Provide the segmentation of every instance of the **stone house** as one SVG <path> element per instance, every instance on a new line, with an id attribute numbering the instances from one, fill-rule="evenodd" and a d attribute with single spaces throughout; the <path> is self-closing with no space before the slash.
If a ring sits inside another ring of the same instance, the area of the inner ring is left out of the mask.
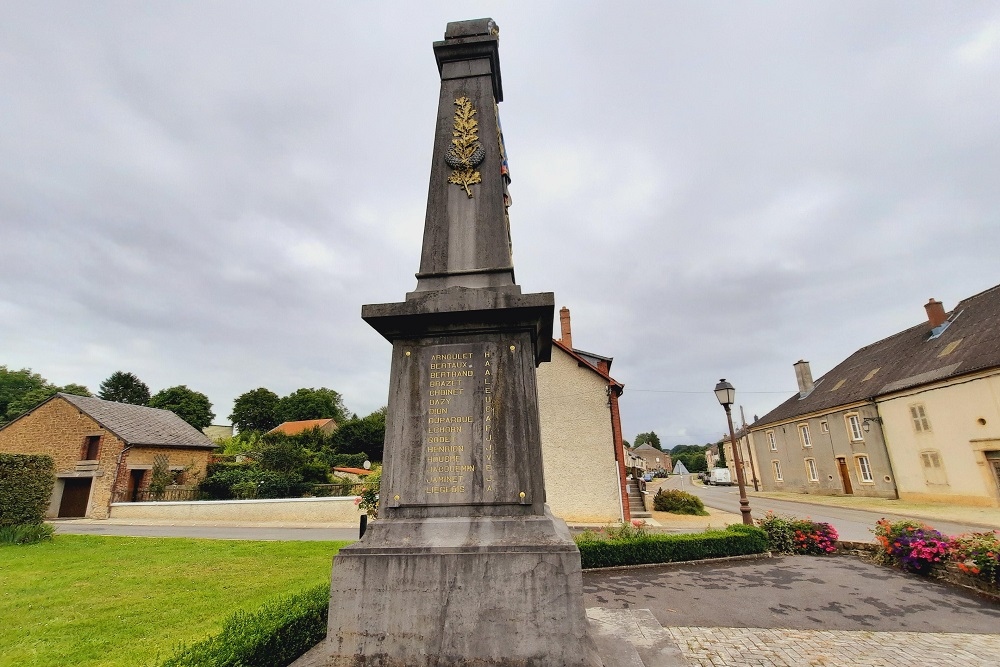
<path id="1" fill-rule="evenodd" d="M 573 348 L 569 309 L 563 307 L 560 311 L 561 338 L 553 341 L 551 362 L 539 365 L 537 372 L 538 395 L 546 501 L 554 514 L 571 523 L 604 523 L 630 520 L 626 479 L 626 456 L 624 451 L 618 401 L 625 387 L 609 375 L 612 359 Z"/>
<path id="2" fill-rule="evenodd" d="M 663 470 L 668 471 L 672 470 L 672 461 L 669 452 L 665 452 L 658 449 L 647 443 L 632 449 L 633 454 L 644 460 L 646 471 L 651 471 Z"/>
<path id="3" fill-rule="evenodd" d="M 102 400 L 97 398 L 59 393 L 0 429 L 0 453 L 45 454 L 54 458 L 57 478 L 47 517 L 108 518 L 113 499 L 134 500 L 149 484 L 156 461 L 164 463 L 174 475 L 175 483 L 192 483 L 203 477 L 211 454 L 218 445 L 170 411 Z"/>
<path id="4" fill-rule="evenodd" d="M 814 383 L 808 361 L 794 364 L 800 392 L 754 423 L 750 429 L 764 489 L 840 495 L 850 494 L 1000 507 L 1000 285 L 959 302 L 949 314 L 940 302 L 932 299 L 925 305 L 926 321 L 858 350 Z"/>

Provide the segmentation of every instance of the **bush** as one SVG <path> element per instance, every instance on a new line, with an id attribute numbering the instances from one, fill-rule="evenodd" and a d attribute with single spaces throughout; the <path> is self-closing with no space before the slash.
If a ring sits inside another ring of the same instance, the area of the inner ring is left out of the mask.
<path id="1" fill-rule="evenodd" d="M 948 560 L 951 550 L 950 539 L 934 529 L 913 521 L 890 522 L 883 518 L 877 522 L 874 532 L 881 549 L 878 560 L 899 566 L 908 571 L 920 574 L 928 574 L 935 566 Z"/>
<path id="2" fill-rule="evenodd" d="M 282 598 L 266 603 L 255 613 L 237 612 L 225 621 L 221 632 L 191 646 L 181 646 L 173 656 L 162 663 L 163 667 L 284 667 L 298 658 L 326 636 L 329 599 L 329 585 L 321 585 L 299 594 Z"/>
<path id="3" fill-rule="evenodd" d="M 31 544 L 52 539 L 54 531 L 53 526 L 43 523 L 36 524 L 24 524 L 9 526 L 0 526 L 0 545 L 16 545 Z"/>
<path id="4" fill-rule="evenodd" d="M 593 568 L 654 563 L 676 562 L 741 555 L 764 553 L 768 549 L 766 533 L 761 528 L 736 524 L 722 530 L 712 530 L 694 534 L 641 534 L 637 536 L 613 539 L 603 539 L 590 532 L 576 537 L 581 554 L 583 568 Z"/>
<path id="5" fill-rule="evenodd" d="M 655 495 L 653 501 L 654 510 L 658 511 L 688 515 L 708 516 L 701 499 L 694 495 L 677 489 L 660 489 Z"/>
<path id="6" fill-rule="evenodd" d="M 10 526 L 38 524 L 43 522 L 46 509 L 49 504 L 55 481 L 55 469 L 53 459 L 44 455 L 0 454 L 0 526 Z"/>
<path id="7" fill-rule="evenodd" d="M 957 563 L 957 567 L 964 573 L 978 576 L 996 586 L 1000 572 L 1000 535 L 996 532 L 983 532 L 959 536 L 951 541 L 951 557 Z"/>
<path id="8" fill-rule="evenodd" d="M 757 520 L 757 525 L 767 533 L 769 550 L 776 553 L 807 555 L 822 555 L 835 552 L 838 535 L 835 529 L 828 523 L 819 523 L 806 519 L 798 519 L 794 517 L 777 515 L 769 511 L 763 519 Z"/>

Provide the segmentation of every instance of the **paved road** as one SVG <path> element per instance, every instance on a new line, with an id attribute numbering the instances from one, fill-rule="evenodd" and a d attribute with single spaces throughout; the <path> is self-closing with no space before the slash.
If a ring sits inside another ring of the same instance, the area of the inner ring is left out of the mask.
<path id="1" fill-rule="evenodd" d="M 69 520 L 57 520 L 52 522 L 57 534 L 81 534 L 150 537 L 183 537 L 215 539 L 264 540 L 301 540 L 305 541 L 358 540 L 359 528 L 295 528 L 256 526 L 133 525 L 112 523 Z"/>
<path id="2" fill-rule="evenodd" d="M 988 633 L 1000 633 L 1000 606 L 955 588 L 891 568 L 866 563 L 853 556 L 791 556 L 748 561 L 633 569 L 613 571 L 588 570 L 583 573 L 586 607 L 648 608 L 663 626 L 790 628 L 794 629 Z"/>
<path id="3" fill-rule="evenodd" d="M 779 514 L 810 518 L 814 521 L 830 523 L 838 532 L 840 539 L 852 541 L 874 542 L 872 530 L 876 521 L 883 517 L 899 519 L 907 518 L 868 511 L 757 497 L 750 497 L 750 504 L 753 518 L 761 518 L 768 510 Z M 678 488 L 699 496 L 706 506 L 739 514 L 739 494 L 736 486 L 728 487 L 706 486 L 694 484 L 688 476 L 672 476 L 664 482 L 664 488 Z M 929 523 L 936 529 L 946 534 L 954 535 L 985 530 L 982 526 L 936 521 L 921 520 Z"/>
<path id="4" fill-rule="evenodd" d="M 684 667 L 995 667 L 1000 661 L 1000 606 L 936 582 L 864 562 L 849 556 L 821 557 L 798 556 L 750 561 L 609 571 L 584 571 L 583 578 L 586 607 L 651 613 L 673 640 L 681 656 L 662 665 Z"/>

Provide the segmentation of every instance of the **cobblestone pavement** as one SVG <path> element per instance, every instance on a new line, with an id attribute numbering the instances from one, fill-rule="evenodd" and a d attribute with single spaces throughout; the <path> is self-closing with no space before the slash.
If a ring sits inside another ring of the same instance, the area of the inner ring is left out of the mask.
<path id="1" fill-rule="evenodd" d="M 1000 664 L 1000 635 L 986 634 L 843 631 L 744 628 L 667 627 L 666 629 L 674 639 L 691 667 L 911 667 L 936 666 L 991 667 Z"/>

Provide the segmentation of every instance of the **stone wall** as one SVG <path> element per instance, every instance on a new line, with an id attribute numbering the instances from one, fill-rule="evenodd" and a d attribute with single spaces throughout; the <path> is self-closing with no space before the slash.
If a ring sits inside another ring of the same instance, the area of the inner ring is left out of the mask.
<path id="1" fill-rule="evenodd" d="M 97 422 L 63 399 L 56 397 L 0 430 L 0 453 L 46 454 L 54 458 L 57 480 L 47 517 L 57 516 L 65 478 L 93 477 L 86 517 L 91 518 L 106 518 L 118 455 L 125 445 L 118 437 L 102 428 Z M 84 446 L 88 435 L 101 437 L 97 464 L 79 465 L 85 459 Z"/>
<path id="2" fill-rule="evenodd" d="M 551 362 L 539 366 L 537 373 L 546 500 L 555 515 L 571 523 L 604 523 L 621 521 L 622 515 L 617 464 L 615 458 L 612 418 L 606 382 L 594 372 L 579 366 L 578 361 L 554 345 Z"/>
<path id="3" fill-rule="evenodd" d="M 306 524 L 339 524 L 357 526 L 363 513 L 355 503 L 355 497 L 337 497 L 333 498 L 297 498 L 293 499 L 160 502 L 114 503 L 111 509 L 111 519 L 163 522 L 174 521 L 220 523 L 251 523 L 258 524 L 279 523 L 283 525 Z"/>

